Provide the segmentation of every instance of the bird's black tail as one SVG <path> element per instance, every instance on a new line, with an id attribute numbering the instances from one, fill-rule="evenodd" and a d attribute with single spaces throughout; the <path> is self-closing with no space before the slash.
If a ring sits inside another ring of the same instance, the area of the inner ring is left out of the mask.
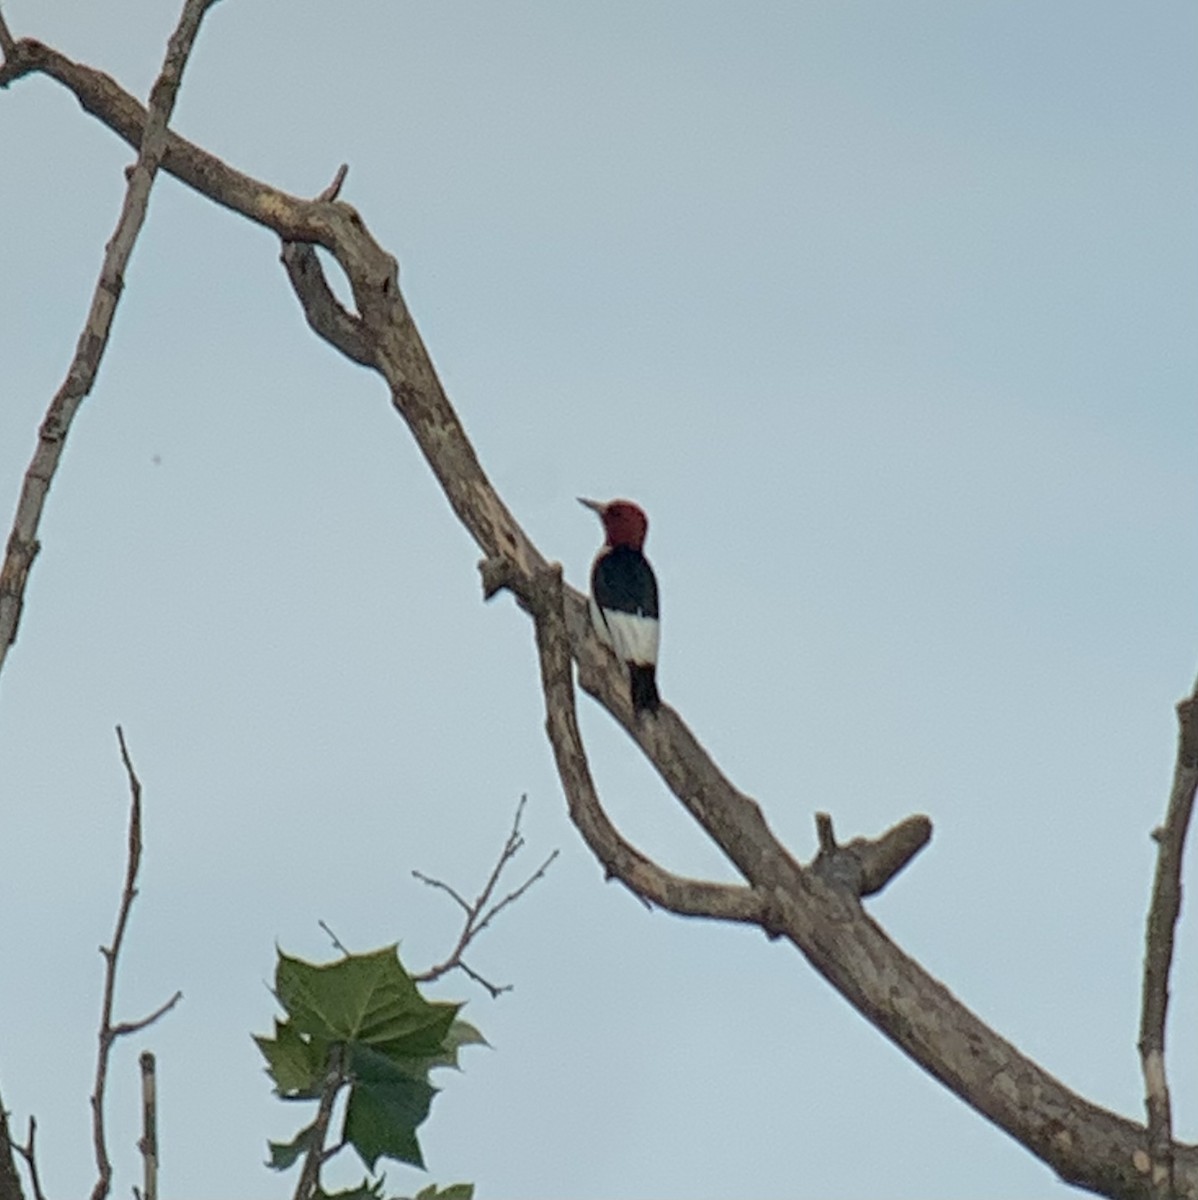
<path id="1" fill-rule="evenodd" d="M 655 712 L 659 709 L 660 701 L 655 676 L 655 666 L 630 663 L 631 693 L 634 710 Z"/>

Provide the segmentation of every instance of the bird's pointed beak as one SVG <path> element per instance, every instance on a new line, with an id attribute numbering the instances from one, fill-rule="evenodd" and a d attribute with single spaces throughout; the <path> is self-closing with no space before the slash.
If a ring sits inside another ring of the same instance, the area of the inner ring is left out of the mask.
<path id="1" fill-rule="evenodd" d="M 602 517 L 607 506 L 600 502 L 586 498 L 578 497 L 578 502 L 593 511 L 601 517 Z"/>

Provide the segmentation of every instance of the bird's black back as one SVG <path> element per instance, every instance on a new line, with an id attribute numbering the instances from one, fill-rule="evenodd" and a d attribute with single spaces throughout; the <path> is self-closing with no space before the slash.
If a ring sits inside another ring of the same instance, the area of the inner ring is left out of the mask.
<path id="1" fill-rule="evenodd" d="M 658 618 L 659 608 L 657 582 L 652 569 L 642 552 L 627 546 L 612 547 L 597 558 L 594 564 L 591 581 L 592 595 L 600 608 Z"/>

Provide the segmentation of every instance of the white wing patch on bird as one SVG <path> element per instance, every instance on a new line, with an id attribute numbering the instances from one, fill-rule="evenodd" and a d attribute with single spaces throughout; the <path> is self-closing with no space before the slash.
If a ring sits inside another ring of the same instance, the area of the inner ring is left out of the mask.
<path id="1" fill-rule="evenodd" d="M 608 609 L 600 611 L 592 598 L 590 604 L 592 622 L 600 639 L 612 647 L 623 661 L 644 665 L 656 665 L 660 633 L 660 623 L 656 618 Z"/>

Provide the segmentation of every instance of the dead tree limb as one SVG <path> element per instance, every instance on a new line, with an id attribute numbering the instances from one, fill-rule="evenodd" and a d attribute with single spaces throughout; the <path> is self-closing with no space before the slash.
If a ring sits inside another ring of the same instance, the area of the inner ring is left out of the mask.
<path id="1" fill-rule="evenodd" d="M 677 914 L 760 924 L 767 914 L 768 898 L 748 887 L 724 885 L 688 879 L 668 872 L 635 849 L 619 833 L 601 806 L 579 733 L 571 668 L 572 650 L 565 619 L 564 600 L 565 592 L 560 567 L 555 564 L 533 580 L 522 595 L 534 615 L 546 712 L 546 727 L 573 822 L 609 877 L 617 879 L 643 900 Z"/>

